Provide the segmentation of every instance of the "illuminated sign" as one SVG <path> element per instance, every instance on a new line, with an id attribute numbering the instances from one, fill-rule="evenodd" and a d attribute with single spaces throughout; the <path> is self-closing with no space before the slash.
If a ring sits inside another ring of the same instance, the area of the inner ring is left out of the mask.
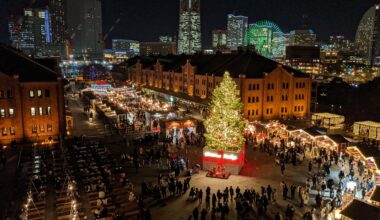
<path id="1" fill-rule="evenodd" d="M 207 157 L 217 158 L 221 159 L 221 158 L 229 160 L 233 160 L 234 161 L 238 159 L 238 157 L 234 154 L 223 154 L 223 158 L 222 155 L 214 152 L 205 151 L 207 152 L 204 152 L 204 156 Z"/>
<path id="2" fill-rule="evenodd" d="M 48 10 L 45 10 L 45 27 L 46 31 L 45 29 L 46 33 L 46 42 L 49 43 L 51 42 L 51 38 L 50 34 L 51 36 L 50 29 L 50 19 Z"/>

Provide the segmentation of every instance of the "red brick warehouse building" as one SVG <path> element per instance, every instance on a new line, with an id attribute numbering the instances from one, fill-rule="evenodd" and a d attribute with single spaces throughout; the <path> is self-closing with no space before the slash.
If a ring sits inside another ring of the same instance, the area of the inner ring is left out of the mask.
<path id="1" fill-rule="evenodd" d="M 64 101 L 63 78 L 58 74 L 52 70 L 40 64 L 17 51 L 4 45 L 0 45 L 0 144 L 5 145 L 13 141 L 20 142 L 36 142 L 40 143 L 52 138 L 57 139 L 60 134 L 65 135 L 65 110 Z"/>
<path id="2" fill-rule="evenodd" d="M 298 118 L 303 118 L 309 115 L 310 111 L 311 91 L 311 79 L 309 75 L 281 64 L 252 52 L 241 51 L 236 53 L 226 54 L 215 54 L 211 55 L 203 54 L 197 54 L 192 56 L 180 55 L 176 56 L 170 55 L 163 57 L 136 57 L 131 59 L 115 68 L 118 71 L 125 72 L 128 76 L 129 81 L 134 83 L 139 86 L 150 89 L 154 91 L 187 100 L 194 103 L 207 102 L 211 96 L 213 90 L 222 80 L 225 71 L 229 72 L 237 84 L 244 107 L 244 117 L 250 120 Z"/>

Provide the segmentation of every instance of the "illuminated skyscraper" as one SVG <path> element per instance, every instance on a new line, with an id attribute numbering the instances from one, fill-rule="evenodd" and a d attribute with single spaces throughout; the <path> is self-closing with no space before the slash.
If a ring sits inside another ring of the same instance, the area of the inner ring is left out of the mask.
<path id="1" fill-rule="evenodd" d="M 103 38 L 102 33 L 102 23 L 101 4 L 101 0 L 67 0 L 67 22 L 68 30 L 73 46 L 73 53 L 74 57 L 86 57 L 90 59 L 98 59 L 102 57 L 102 42 Z"/>
<path id="2" fill-rule="evenodd" d="M 192 54 L 198 51 L 201 51 L 201 27 L 200 4 L 200 0 L 180 0 L 179 24 L 178 41 L 178 53 L 180 54 L 184 53 L 185 54 Z"/>
<path id="3" fill-rule="evenodd" d="M 24 16 L 19 18 L 13 17 L 10 18 L 8 23 L 10 35 L 10 40 L 12 41 L 12 45 L 21 50 L 28 55 L 32 55 L 37 57 L 54 55 L 52 48 L 52 38 L 50 20 L 50 12 L 46 9 L 42 9 L 24 8 Z"/>
<path id="4" fill-rule="evenodd" d="M 300 29 L 298 30 L 294 30 L 290 32 L 290 42 L 289 42 L 291 46 L 315 46 L 316 39 L 316 35 L 313 30 L 309 29 Z"/>
<path id="5" fill-rule="evenodd" d="M 225 47 L 227 44 L 227 34 L 226 30 L 213 30 L 212 33 L 212 47 L 214 48 L 218 48 Z"/>
<path id="6" fill-rule="evenodd" d="M 380 65 L 380 4 L 377 4 L 366 11 L 361 20 L 356 33 L 355 40 L 355 47 L 358 52 L 362 58 L 366 60 L 367 64 L 374 65 Z"/>
<path id="7" fill-rule="evenodd" d="M 247 44 L 247 37 L 248 21 L 248 17 L 244 16 L 236 16 L 232 14 L 228 14 L 227 27 L 227 46 L 232 49 L 236 49 L 241 46 L 246 46 Z"/>
<path id="8" fill-rule="evenodd" d="M 66 0 L 49 0 L 49 6 L 51 26 L 52 36 L 52 41 L 53 45 L 57 51 L 61 56 L 65 55 L 64 47 L 66 42 L 66 31 L 67 27 L 66 12 Z"/>

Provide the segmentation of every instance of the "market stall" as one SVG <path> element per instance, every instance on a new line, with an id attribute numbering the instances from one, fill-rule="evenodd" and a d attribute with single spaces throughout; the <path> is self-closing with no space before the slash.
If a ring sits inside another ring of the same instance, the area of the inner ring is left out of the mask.
<path id="1" fill-rule="evenodd" d="M 166 128 L 161 130 L 162 133 L 163 131 L 166 137 L 171 137 L 173 141 L 173 143 L 177 143 L 179 142 L 181 138 L 189 138 L 191 142 L 197 132 L 197 120 L 190 118 L 183 118 L 181 119 L 176 119 L 162 120 L 161 123 L 161 128 Z"/>
<path id="2" fill-rule="evenodd" d="M 353 126 L 353 132 L 356 137 L 363 138 L 367 138 L 376 140 L 380 140 L 380 124 L 379 122 L 367 121 L 364 121 L 360 122 L 355 122 Z"/>
<path id="3" fill-rule="evenodd" d="M 313 113 L 311 121 L 314 126 L 325 128 L 332 132 L 337 131 L 335 130 L 340 130 L 344 129 L 345 116 L 329 113 Z"/>
<path id="4" fill-rule="evenodd" d="M 380 151 L 374 148 L 373 148 L 353 146 L 351 147 L 347 147 L 346 152 L 348 155 L 353 157 L 355 162 L 361 161 L 365 166 L 365 170 L 364 171 L 367 176 L 377 185 L 380 185 L 380 169 L 379 171 L 380 163 Z"/>

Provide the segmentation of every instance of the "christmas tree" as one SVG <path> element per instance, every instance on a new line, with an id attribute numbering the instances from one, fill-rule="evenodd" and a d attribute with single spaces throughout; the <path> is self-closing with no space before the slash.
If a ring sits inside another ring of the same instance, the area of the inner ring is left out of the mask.
<path id="1" fill-rule="evenodd" d="M 239 97 L 239 92 L 236 84 L 227 71 L 224 75 L 223 81 L 214 89 L 209 107 L 209 114 L 205 122 L 206 134 L 205 132 L 206 144 L 206 148 L 226 152 L 239 152 L 245 137 L 243 135 L 245 125 L 243 118 L 242 108 L 243 106 Z"/>

